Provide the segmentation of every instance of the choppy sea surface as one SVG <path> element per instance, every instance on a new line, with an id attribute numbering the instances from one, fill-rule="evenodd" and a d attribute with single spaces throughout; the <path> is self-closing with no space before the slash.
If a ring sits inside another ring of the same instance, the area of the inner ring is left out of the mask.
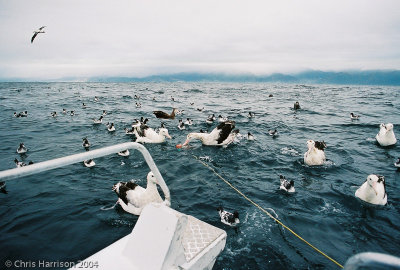
<path id="1" fill-rule="evenodd" d="M 317 253 L 244 199 L 192 156 L 201 157 L 215 170 L 259 205 L 274 210 L 282 222 L 315 246 L 342 264 L 353 254 L 366 251 L 381 252 L 400 256 L 400 172 L 392 165 L 400 155 L 399 142 L 395 147 L 383 148 L 377 145 L 374 138 L 378 132 L 380 123 L 394 123 L 394 133 L 400 138 L 400 87 L 233 83 L 0 83 L 0 170 L 15 168 L 14 159 L 37 162 L 83 152 L 82 138 L 87 137 L 92 145 L 91 150 L 134 140 L 122 130 L 130 126 L 134 118 L 149 117 L 148 126 L 156 128 L 162 122 L 151 113 L 155 109 L 170 113 L 173 107 L 185 110 L 175 120 L 164 120 L 172 139 L 162 144 L 146 145 L 170 189 L 172 201 L 172 208 L 195 217 L 227 231 L 228 236 L 225 248 L 217 260 L 213 269 L 339 269 L 336 265 Z M 0 193 L 0 269 L 6 261 L 76 261 L 84 259 L 131 232 L 138 218 L 125 212 L 119 207 L 106 211 L 101 210 L 113 205 L 118 197 L 111 189 L 116 182 L 134 179 L 141 185 L 146 185 L 146 176 L 149 170 L 139 152 L 132 151 L 129 157 L 112 155 L 96 159 L 96 167 L 90 168 L 77 164 L 27 177 L 6 181 L 8 194 Z M 211 131 L 217 124 L 209 125 L 204 121 L 211 113 L 228 117 L 236 122 L 236 126 L 244 136 L 250 131 L 256 137 L 255 141 L 242 140 L 225 148 L 202 146 L 199 141 L 191 143 L 192 148 L 179 150 L 174 145 L 184 142 L 187 133 L 201 129 Z M 366 179 L 369 174 L 379 174 L 385 176 L 388 199 L 388 205 L 379 207 L 364 204 L 354 196 L 355 191 Z M 307 149 L 306 143 L 309 139 L 326 141 L 326 165 L 310 167 L 303 163 L 303 155 Z M 239 211 L 241 224 L 235 229 L 220 223 L 217 206 Z M 279 190 L 279 174 L 295 181 L 296 193 L 288 194 Z M 195 124 L 182 131 L 177 128 L 178 119 L 192 118 Z M 30 149 L 22 158 L 15 151 L 21 141 Z M 104 109 L 108 112 L 102 125 L 93 125 L 93 118 L 99 118 Z M 109 134 L 105 125 L 108 121 L 115 124 L 116 132 Z M 14 118 L 13 113 L 28 110 L 28 117 Z M 267 134 L 269 129 L 277 129 L 280 135 L 274 138 Z M 76 111 L 74 116 L 61 114 L 63 109 Z M 362 116 L 356 121 L 350 119 L 350 111 Z M 294 101 L 299 101 L 302 109 L 297 111 L 293 110 Z M 246 118 L 249 111 L 255 112 L 255 118 Z M 51 115 L 52 110 L 59 114 L 55 119 Z M 138 109 L 134 102 L 140 102 L 142 106 Z M 202 113 L 196 109 L 205 107 Z"/>

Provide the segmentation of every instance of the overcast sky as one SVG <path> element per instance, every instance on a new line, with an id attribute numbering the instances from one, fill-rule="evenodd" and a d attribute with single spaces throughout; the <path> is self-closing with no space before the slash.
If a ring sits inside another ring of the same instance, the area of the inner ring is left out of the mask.
<path id="1" fill-rule="evenodd" d="M 268 74 L 274 72 L 290 73 L 308 69 L 332 71 L 355 69 L 367 70 L 374 69 L 400 69 L 400 0 L 319 0 L 307 1 L 297 0 L 261 1 L 209 0 L 162 0 L 158 1 L 148 0 L 107 1 L 97 0 L 50 0 L 46 1 L 16 0 L 0 0 L 0 78 L 14 77 L 23 78 L 52 79 L 73 76 L 79 77 L 100 76 L 138 76 L 182 72 L 214 72 Z M 30 40 L 34 30 L 44 25 L 46 33 L 38 35 L 32 45 Z"/>

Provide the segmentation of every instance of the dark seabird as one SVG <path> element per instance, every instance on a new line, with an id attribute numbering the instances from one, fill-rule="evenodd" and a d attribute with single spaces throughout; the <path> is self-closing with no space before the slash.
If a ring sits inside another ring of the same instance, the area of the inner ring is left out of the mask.
<path id="1" fill-rule="evenodd" d="M 297 100 L 294 104 L 294 109 L 297 110 L 301 108 L 299 103 Z"/>
<path id="2" fill-rule="evenodd" d="M 289 193 L 295 192 L 294 183 L 294 181 L 292 180 L 290 181 L 286 180 L 285 176 L 281 175 L 280 176 L 280 188 L 281 190 L 285 190 L 287 192 L 291 192 Z"/>
<path id="3" fill-rule="evenodd" d="M 400 156 L 397 161 L 394 163 L 395 167 L 400 168 Z"/>
<path id="4" fill-rule="evenodd" d="M 359 115 L 355 115 L 352 111 L 350 114 L 350 118 L 353 120 L 358 120 L 360 116 Z"/>
<path id="5" fill-rule="evenodd" d="M 3 181 L 1 181 L 0 184 L 0 192 L 6 194 L 8 193 L 6 189 L 6 183 Z"/>
<path id="6" fill-rule="evenodd" d="M 33 43 L 34 40 L 39 33 L 44 33 L 46 32 L 42 31 L 46 26 L 43 26 L 38 29 L 39 30 L 34 31 L 34 34 L 31 39 L 31 43 Z"/>
<path id="7" fill-rule="evenodd" d="M 233 227 L 240 223 L 239 219 L 239 215 L 237 211 L 235 211 L 232 213 L 229 212 L 224 210 L 222 207 L 218 207 L 217 209 L 219 213 L 221 220 L 221 222 L 225 224 Z"/>
<path id="8" fill-rule="evenodd" d="M 168 119 L 174 119 L 177 111 L 179 110 L 175 108 L 174 107 L 171 114 L 168 114 L 162 111 L 153 111 L 153 114 L 157 117 L 155 118 Z"/>

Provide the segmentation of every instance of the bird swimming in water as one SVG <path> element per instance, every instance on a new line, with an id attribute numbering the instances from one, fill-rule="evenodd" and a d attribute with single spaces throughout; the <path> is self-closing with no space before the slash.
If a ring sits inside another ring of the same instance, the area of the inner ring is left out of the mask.
<path id="1" fill-rule="evenodd" d="M 17 168 L 19 168 L 27 165 L 23 162 L 22 161 L 18 161 L 15 157 L 14 162 Z"/>
<path id="2" fill-rule="evenodd" d="M 178 127 L 180 130 L 184 130 L 185 129 L 185 125 L 182 120 L 181 118 L 179 121 Z"/>
<path id="3" fill-rule="evenodd" d="M 247 136 L 247 140 L 251 141 L 255 140 L 255 139 L 254 135 L 249 132 L 248 132 Z"/>
<path id="4" fill-rule="evenodd" d="M 235 121 L 229 121 L 218 124 L 218 126 L 209 133 L 188 133 L 186 140 L 181 146 L 187 146 L 192 139 L 197 139 L 201 141 L 203 145 L 218 146 L 228 145 L 234 142 L 235 138 L 239 132 L 239 129 L 233 130 L 235 127 Z"/>
<path id="5" fill-rule="evenodd" d="M 128 149 L 120 152 L 118 152 L 118 155 L 126 157 L 129 156 L 130 153 Z"/>
<path id="6" fill-rule="evenodd" d="M 218 207 L 217 209 L 219 213 L 221 220 L 221 222 L 229 226 L 233 227 L 240 223 L 239 217 L 239 213 L 236 211 L 235 211 L 232 213 L 229 212 L 224 210 L 222 207 Z"/>
<path id="7" fill-rule="evenodd" d="M 270 136 L 274 137 L 278 136 L 278 132 L 276 128 L 275 130 L 269 130 L 269 134 Z"/>
<path id="8" fill-rule="evenodd" d="M 74 116 L 75 114 L 75 112 L 74 111 L 70 111 L 70 116 Z"/>
<path id="9" fill-rule="evenodd" d="M 25 154 L 27 152 L 27 148 L 25 147 L 24 143 L 20 143 L 20 144 L 16 151 L 17 151 L 18 154 Z"/>
<path id="10" fill-rule="evenodd" d="M 375 137 L 377 142 L 382 146 L 390 146 L 396 144 L 397 140 L 393 131 L 393 124 L 390 123 L 386 124 L 382 124 L 384 123 L 380 124 L 380 129 L 379 133 Z"/>
<path id="11" fill-rule="evenodd" d="M 301 109 L 300 105 L 298 101 L 297 100 L 294 104 L 294 110 L 296 110 Z"/>
<path id="12" fill-rule="evenodd" d="M 186 118 L 188 119 L 183 123 L 186 125 L 190 126 L 194 123 L 193 122 L 190 118 Z"/>
<path id="13" fill-rule="evenodd" d="M 377 205 L 386 205 L 387 201 L 387 197 L 384 176 L 383 176 L 372 174 L 368 176 L 366 181 L 361 185 L 361 187 L 356 190 L 355 195 L 357 197 L 366 202 Z"/>
<path id="14" fill-rule="evenodd" d="M 1 181 L 0 184 L 0 192 L 6 194 L 8 193 L 6 189 L 6 183 L 3 181 Z"/>
<path id="15" fill-rule="evenodd" d="M 88 159 L 90 160 L 86 160 L 83 162 L 85 166 L 89 168 L 95 166 L 96 165 L 94 161 L 92 160 L 94 159 Z"/>
<path id="16" fill-rule="evenodd" d="M 358 120 L 360 116 L 359 115 L 355 115 L 352 111 L 350 114 L 350 118 L 353 120 Z"/>
<path id="17" fill-rule="evenodd" d="M 94 124 L 101 124 L 103 119 L 103 115 L 102 117 L 101 115 L 99 119 L 93 119 Z"/>
<path id="18" fill-rule="evenodd" d="M 157 117 L 155 118 L 168 119 L 175 119 L 175 116 L 178 111 L 178 109 L 177 108 L 173 108 L 172 113 L 170 114 L 168 114 L 162 111 L 153 111 L 153 114 Z"/>
<path id="19" fill-rule="evenodd" d="M 68 113 L 67 112 L 65 108 L 64 108 L 62 112 L 64 114 Z"/>
<path id="20" fill-rule="evenodd" d="M 31 43 L 33 43 L 34 40 L 39 33 L 44 33 L 46 32 L 42 30 L 47 26 L 43 26 L 41 27 L 37 30 L 32 33 L 34 33 L 31 39 Z"/>
<path id="21" fill-rule="evenodd" d="M 87 149 L 90 147 L 90 144 L 87 138 L 83 138 L 83 146 L 86 150 Z"/>
<path id="22" fill-rule="evenodd" d="M 216 119 L 214 114 L 210 115 L 209 115 L 206 121 L 208 124 L 212 124 Z"/>
<path id="23" fill-rule="evenodd" d="M 219 115 L 218 118 L 218 122 L 221 122 L 219 123 L 223 122 L 228 121 L 228 118 L 226 117 L 221 116 L 223 115 Z"/>
<path id="24" fill-rule="evenodd" d="M 247 116 L 248 118 L 252 118 L 255 117 L 255 113 L 251 112 L 249 112 Z"/>
<path id="25" fill-rule="evenodd" d="M 113 123 L 109 123 L 111 124 L 108 124 L 107 129 L 110 133 L 111 132 L 115 131 L 115 127 Z"/>
<path id="26" fill-rule="evenodd" d="M 57 117 L 57 113 L 58 112 L 54 111 L 52 113 L 51 111 L 51 115 L 53 118 Z"/>
<path id="27" fill-rule="evenodd" d="M 400 156 L 398 159 L 394 164 L 395 167 L 400 168 Z"/>
<path id="28" fill-rule="evenodd" d="M 280 189 L 285 191 L 291 193 L 295 192 L 294 183 L 294 181 L 292 180 L 290 181 L 286 180 L 285 176 L 281 175 L 280 176 Z"/>
<path id="29" fill-rule="evenodd" d="M 323 165 L 326 159 L 324 150 L 326 147 L 326 143 L 323 141 L 321 142 L 310 140 L 307 141 L 308 150 L 304 155 L 304 163 L 310 166 L 317 165 Z"/>

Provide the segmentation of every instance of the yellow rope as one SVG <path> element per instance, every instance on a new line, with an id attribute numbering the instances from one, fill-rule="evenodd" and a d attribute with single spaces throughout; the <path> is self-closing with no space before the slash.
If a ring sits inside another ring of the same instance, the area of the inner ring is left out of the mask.
<path id="1" fill-rule="evenodd" d="M 193 156 L 193 157 L 206 167 L 213 171 L 216 176 L 217 176 L 233 189 L 243 197 L 259 209 L 266 214 L 276 222 L 286 229 L 294 235 L 312 248 L 319 253 L 334 263 L 341 268 L 343 268 L 343 266 L 325 253 L 320 250 L 300 236 L 291 229 L 284 224 L 259 205 L 253 201 L 244 194 L 230 183 L 230 182 L 225 179 L 206 163 L 204 162 L 194 155 Z"/>

